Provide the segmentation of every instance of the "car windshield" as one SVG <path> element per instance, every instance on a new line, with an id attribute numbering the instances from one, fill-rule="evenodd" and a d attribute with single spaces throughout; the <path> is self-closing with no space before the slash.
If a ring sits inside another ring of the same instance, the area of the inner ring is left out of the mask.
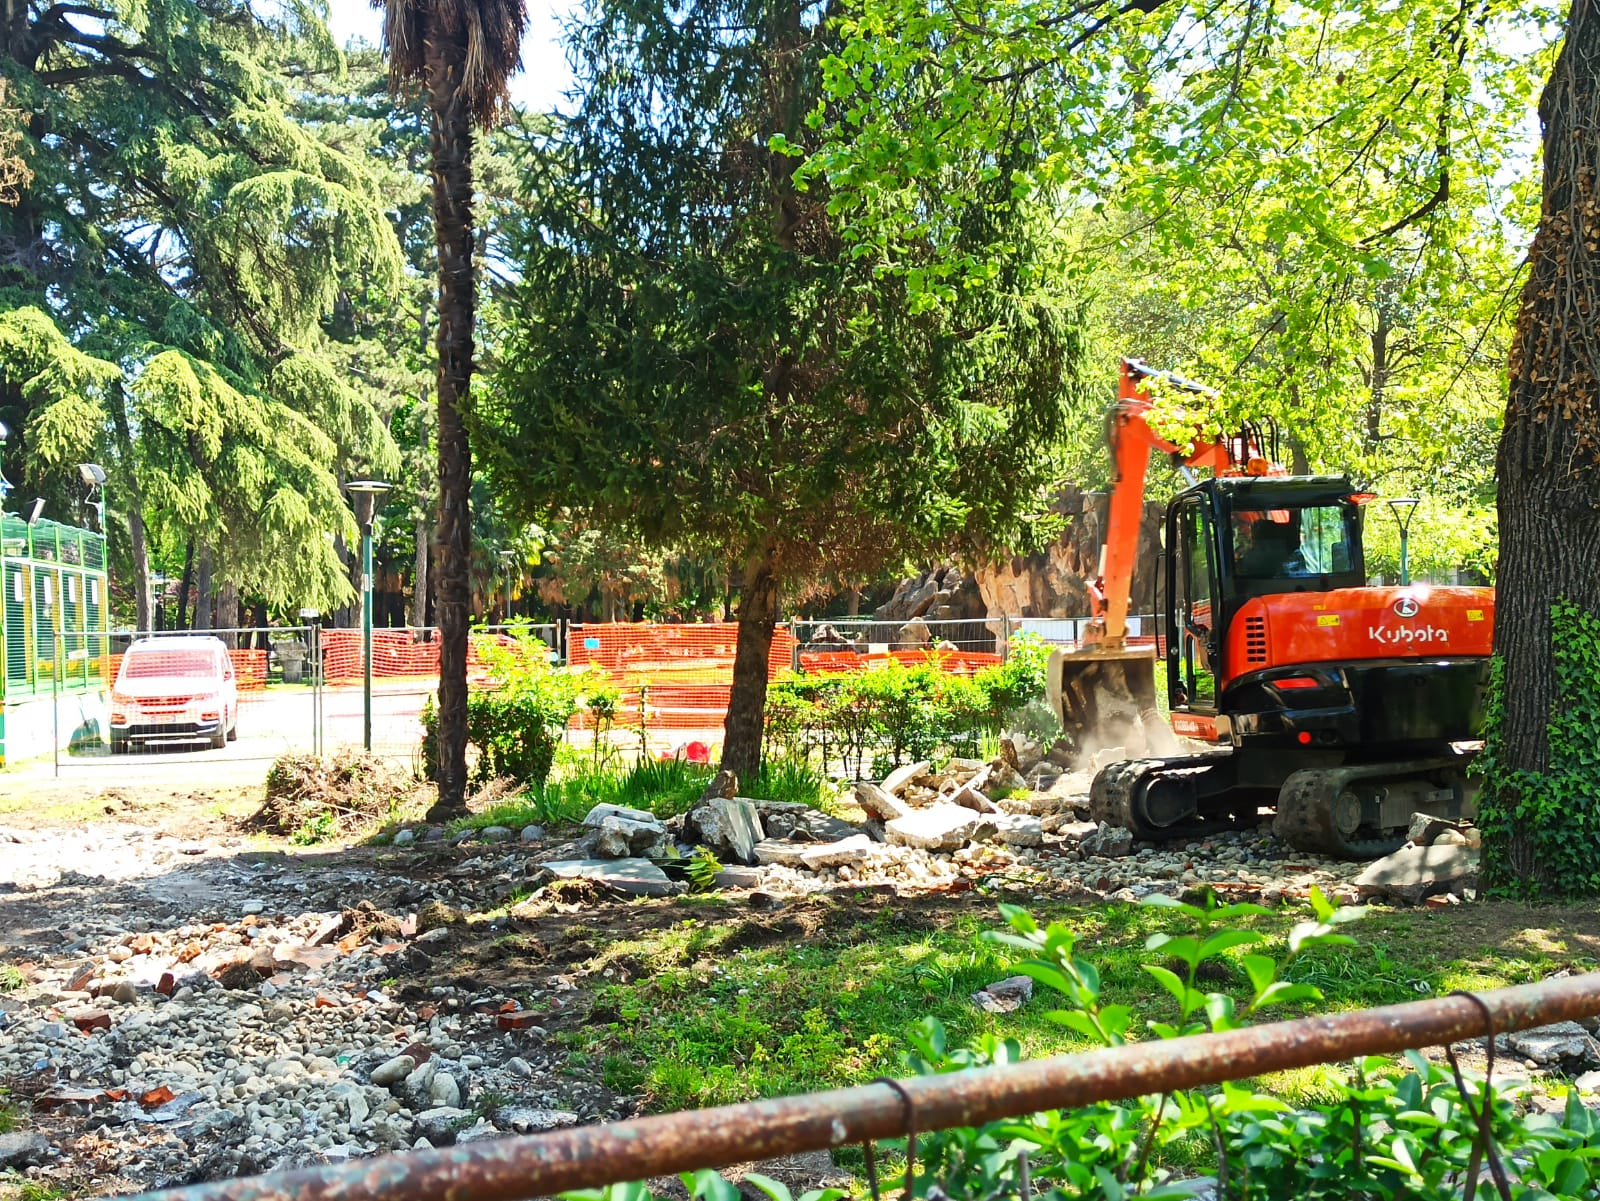
<path id="1" fill-rule="evenodd" d="M 152 679 L 177 677 L 192 678 L 214 678 L 220 674 L 214 654 L 203 650 L 155 650 L 129 653 L 123 660 L 120 676 L 125 679 Z"/>
<path id="2" fill-rule="evenodd" d="M 1235 575 L 1255 579 L 1333 574 L 1351 571 L 1349 520 L 1342 505 L 1325 505 L 1288 509 L 1258 510 L 1236 510 L 1232 516 L 1231 533 Z"/>

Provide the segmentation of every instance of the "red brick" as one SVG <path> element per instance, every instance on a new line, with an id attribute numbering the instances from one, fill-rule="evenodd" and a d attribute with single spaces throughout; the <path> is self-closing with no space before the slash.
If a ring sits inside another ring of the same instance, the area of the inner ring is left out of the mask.
<path id="1" fill-rule="evenodd" d="M 170 997 L 176 988 L 176 980 L 174 975 L 171 971 L 163 973 L 156 985 L 156 992 Z"/>
<path id="2" fill-rule="evenodd" d="M 73 1015 L 72 1020 L 78 1029 L 86 1033 L 99 1029 L 111 1029 L 112 1022 L 109 1014 L 101 1010 L 85 1010 Z"/>
<path id="3" fill-rule="evenodd" d="M 532 1011 L 523 1011 L 500 1013 L 497 1018 L 498 1028 L 503 1031 L 512 1031 L 524 1029 L 537 1024 L 540 1015 Z"/>

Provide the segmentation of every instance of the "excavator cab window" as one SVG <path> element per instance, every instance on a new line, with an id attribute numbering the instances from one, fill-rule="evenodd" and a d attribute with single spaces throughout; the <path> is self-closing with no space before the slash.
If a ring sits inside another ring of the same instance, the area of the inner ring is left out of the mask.
<path id="1" fill-rule="evenodd" d="M 1334 504 L 1278 509 L 1234 509 L 1230 522 L 1233 575 L 1242 580 L 1291 580 L 1341 574 L 1351 570 L 1350 548 L 1354 534 L 1351 517 L 1344 506 Z"/>
<path id="2" fill-rule="evenodd" d="M 1218 643 L 1214 635 L 1219 611 L 1207 505 L 1197 496 L 1184 499 L 1175 507 L 1173 532 L 1175 625 L 1169 642 L 1168 665 L 1173 681 L 1169 696 L 1173 706 L 1214 713 L 1216 706 L 1216 687 L 1213 660 Z"/>

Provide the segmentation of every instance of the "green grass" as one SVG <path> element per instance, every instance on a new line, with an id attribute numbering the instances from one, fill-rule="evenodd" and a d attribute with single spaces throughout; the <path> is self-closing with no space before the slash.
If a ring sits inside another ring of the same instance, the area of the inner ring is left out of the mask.
<path id="1" fill-rule="evenodd" d="M 21 971 L 11 964 L 0 964 L 0 993 L 11 991 L 21 987 L 25 980 Z"/>
<path id="2" fill-rule="evenodd" d="M 650 812 L 663 819 L 685 813 L 696 803 L 713 776 L 713 769 L 681 760 L 643 760 L 631 766 L 598 765 L 577 757 L 562 763 L 547 784 L 451 824 L 451 832 L 497 825 L 516 827 L 535 824 L 560 826 L 580 822 L 596 804 L 609 803 Z M 834 789 L 818 771 L 803 764 L 782 761 L 766 764 L 754 780 L 741 785 L 740 794 L 755 799 L 799 802 L 822 808 L 833 803 Z"/>
<path id="3" fill-rule="evenodd" d="M 0 1088 L 0 1134 L 10 1133 L 20 1128 L 22 1117 L 22 1111 L 10 1100 L 10 1094 L 4 1090 Z"/>
<path id="4" fill-rule="evenodd" d="M 51 1181 L 27 1179 L 15 1171 L 0 1172 L 0 1201 L 59 1201 L 72 1195 L 72 1191 L 66 1185 Z"/>
<path id="5" fill-rule="evenodd" d="M 1044 1016 L 1057 1004 L 1042 986 L 1023 1011 L 991 1016 L 972 1006 L 968 994 L 1012 972 L 1012 952 L 977 939 L 980 930 L 998 925 L 998 914 L 912 920 L 889 905 L 870 915 L 821 903 L 758 917 L 745 910 L 715 906 L 651 936 L 612 942 L 586 967 L 598 975 L 609 966 L 623 967 L 631 980 L 601 984 L 590 1020 L 608 1023 L 567 1036 L 577 1071 L 600 1070 L 609 1088 L 643 1095 L 652 1109 L 664 1111 L 848 1085 L 900 1070 L 906 1032 L 929 1013 L 945 1022 L 953 1046 L 986 1032 L 1019 1039 L 1029 1057 L 1082 1049 L 1086 1044 Z M 1383 913 L 1351 927 L 1359 945 L 1315 949 L 1293 965 L 1289 975 L 1321 988 L 1326 999 L 1316 1011 L 1335 1011 L 1417 999 L 1461 988 L 1483 989 L 1538 979 L 1561 967 L 1591 967 L 1600 951 L 1600 918 L 1593 913 L 1491 905 L 1440 912 L 1417 910 Z M 1130 1004 L 1138 1019 L 1171 1020 L 1171 1001 L 1141 968 L 1167 961 L 1145 950 L 1145 938 L 1159 930 L 1177 930 L 1169 916 L 1152 909 L 1040 907 L 1039 916 L 1061 919 L 1079 933 L 1081 952 L 1101 970 L 1105 1003 Z M 1320 1067 L 1274 1076 L 1268 1086 L 1291 1101 L 1326 1096 L 1337 1067 Z M 1257 920 L 1270 952 L 1281 956 L 1288 928 L 1305 914 L 1287 911 Z M 1243 973 L 1224 970 L 1202 988 L 1245 995 Z"/>

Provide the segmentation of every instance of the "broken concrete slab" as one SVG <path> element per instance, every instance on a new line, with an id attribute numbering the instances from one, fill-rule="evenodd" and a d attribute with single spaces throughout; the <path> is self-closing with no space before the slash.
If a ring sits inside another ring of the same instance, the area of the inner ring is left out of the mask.
<path id="1" fill-rule="evenodd" d="M 991 1013 L 1002 1014 L 1014 1012 L 1031 998 L 1034 982 L 1030 976 L 1017 975 L 989 984 L 983 989 L 971 994 L 971 999 L 979 1008 Z"/>
<path id="2" fill-rule="evenodd" d="M 800 860 L 802 866 L 813 871 L 827 870 L 847 865 L 853 866 L 862 863 L 873 854 L 874 842 L 864 834 L 856 834 L 848 838 L 830 843 L 810 846 L 801 853 Z"/>
<path id="3" fill-rule="evenodd" d="M 766 839 L 756 845 L 754 853 L 757 862 L 762 865 L 772 865 L 797 868 L 802 866 L 801 856 L 807 851 L 815 848 L 817 844 L 805 842 L 797 842 L 785 839 Z"/>
<path id="4" fill-rule="evenodd" d="M 595 854 L 609 858 L 630 858 L 670 854 L 672 847 L 671 835 L 665 826 L 653 817 L 641 821 L 612 812 L 601 819 L 593 837 Z"/>
<path id="5" fill-rule="evenodd" d="M 1072 844 L 1078 844 L 1098 831 L 1099 827 L 1098 823 L 1082 819 L 1070 812 L 1045 816 L 1041 822 L 1044 833 L 1058 835 L 1065 841 Z"/>
<path id="6" fill-rule="evenodd" d="M 585 817 L 583 823 L 586 827 L 598 828 L 607 816 L 615 816 L 631 821 L 644 823 L 658 821 L 651 812 L 609 803 L 601 803 L 592 807 Z"/>
<path id="7" fill-rule="evenodd" d="M 1505 1042 L 1511 1051 L 1523 1058 L 1545 1066 L 1557 1067 L 1576 1073 L 1600 1067 L 1600 1046 L 1584 1027 L 1573 1021 L 1563 1021 L 1505 1035 Z"/>
<path id="8" fill-rule="evenodd" d="M 938 804 L 887 822 L 885 829 L 885 840 L 891 844 L 926 850 L 955 850 L 970 840 L 991 836 L 996 828 L 992 820 L 969 809 L 950 804 Z"/>
<path id="9" fill-rule="evenodd" d="M 1413 845 L 1424 846 L 1432 845 L 1438 836 L 1448 830 L 1463 830 L 1472 823 L 1464 819 L 1447 818 L 1421 812 L 1414 812 L 1411 816 L 1408 829 L 1408 841 Z"/>
<path id="10" fill-rule="evenodd" d="M 855 785 L 855 794 L 857 803 L 870 817 L 887 822 L 904 816 L 912 811 L 911 807 L 897 796 L 870 782 L 861 782 Z"/>
<path id="11" fill-rule="evenodd" d="M 1132 852 L 1134 840 L 1132 832 L 1124 828 L 1100 823 L 1094 833 L 1085 836 L 1079 844 L 1084 854 L 1103 857 L 1125 857 Z"/>
<path id="12" fill-rule="evenodd" d="M 930 764 L 927 760 L 898 767 L 888 775 L 879 787 L 885 792 L 893 796 L 898 796 L 901 790 L 912 780 L 928 771 Z"/>
<path id="13" fill-rule="evenodd" d="M 1005 845 L 1015 847 L 1037 847 L 1043 844 L 1043 828 L 1041 819 L 1030 815 L 1010 814 L 1002 814 L 991 818 L 997 828 L 993 840 Z"/>
<path id="14" fill-rule="evenodd" d="M 982 814 L 994 814 L 1000 812 L 1000 808 L 977 788 L 971 782 L 962 786 L 950 796 L 949 802 Z"/>
<path id="15" fill-rule="evenodd" d="M 1477 887 L 1479 852 L 1464 846 L 1408 846 L 1367 866 L 1354 880 L 1353 885 L 1363 898 L 1388 898 L 1409 904 L 1417 904 L 1433 893 Z"/>
<path id="16" fill-rule="evenodd" d="M 569 879 L 578 878 L 590 879 L 613 888 L 627 895 L 646 896 L 673 896 L 685 891 L 684 885 L 669 879 L 661 869 L 647 860 L 639 858 L 585 859 L 548 862 L 541 865 L 559 878 Z"/>
<path id="17" fill-rule="evenodd" d="M 685 818 L 684 833 L 686 839 L 703 844 L 720 859 L 746 864 L 754 863 L 754 847 L 765 837 L 756 803 L 746 798 L 714 797 L 694 807 Z"/>

